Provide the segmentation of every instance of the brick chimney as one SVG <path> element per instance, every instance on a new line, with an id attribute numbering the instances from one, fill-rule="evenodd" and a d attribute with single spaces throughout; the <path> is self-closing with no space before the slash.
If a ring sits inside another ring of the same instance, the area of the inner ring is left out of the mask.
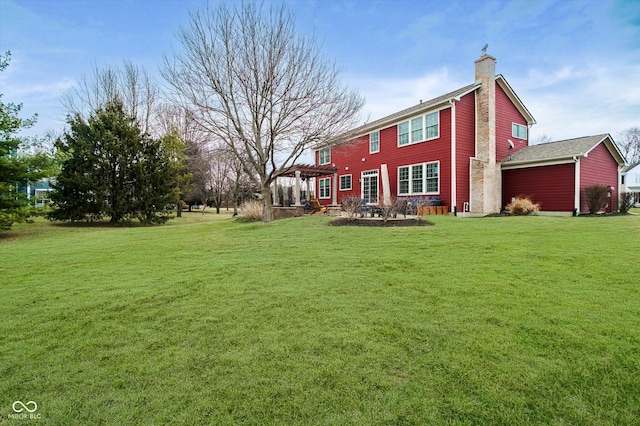
<path id="1" fill-rule="evenodd" d="M 471 189 L 470 210 L 474 213 L 485 214 L 498 213 L 501 209 L 501 171 L 499 166 L 496 162 L 496 129 L 495 58 L 485 53 L 475 63 L 475 79 L 481 86 L 476 92 L 476 144 L 475 157 L 471 157 Z"/>

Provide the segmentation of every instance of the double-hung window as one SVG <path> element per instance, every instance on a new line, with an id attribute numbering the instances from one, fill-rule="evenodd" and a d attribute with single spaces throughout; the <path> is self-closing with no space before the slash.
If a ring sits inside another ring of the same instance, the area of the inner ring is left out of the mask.
<path id="1" fill-rule="evenodd" d="M 398 167 L 398 195 L 426 195 L 439 193 L 439 162 L 434 162 Z"/>
<path id="2" fill-rule="evenodd" d="M 398 143 L 400 146 L 409 144 L 409 121 L 401 123 L 398 126 Z"/>
<path id="3" fill-rule="evenodd" d="M 429 139 L 437 138 L 439 135 L 439 114 L 440 113 L 437 112 L 426 115 L 426 138 Z"/>
<path id="4" fill-rule="evenodd" d="M 323 148 L 319 150 L 319 164 L 321 165 L 325 165 L 330 163 L 330 149 L 328 148 Z"/>
<path id="5" fill-rule="evenodd" d="M 376 153 L 380 151 L 380 134 L 379 130 L 374 132 L 370 133 L 370 153 Z"/>
<path id="6" fill-rule="evenodd" d="M 425 163 L 425 173 L 426 193 L 439 193 L 439 162 L 433 162 L 431 163 Z"/>
<path id="7" fill-rule="evenodd" d="M 407 121 L 398 124 L 398 145 L 402 146 L 421 142 L 437 138 L 439 137 L 439 111 L 437 111 L 426 115 L 417 117 Z"/>
<path id="8" fill-rule="evenodd" d="M 423 140 L 423 117 L 421 116 L 411 120 L 411 143 L 419 142 Z"/>
<path id="9" fill-rule="evenodd" d="M 526 126 L 515 123 L 513 123 L 512 126 L 512 137 L 518 138 L 521 139 L 527 139 L 527 128 Z"/>
<path id="10" fill-rule="evenodd" d="M 409 172 L 410 166 L 400 167 L 398 170 L 399 190 L 399 194 L 406 195 L 410 193 L 409 188 Z"/>
<path id="11" fill-rule="evenodd" d="M 423 166 L 421 165 L 411 166 L 411 174 L 412 178 L 411 185 L 411 193 L 418 194 L 423 193 L 424 183 L 424 179 Z"/>
<path id="12" fill-rule="evenodd" d="M 352 188 L 352 176 L 353 175 L 349 174 L 348 175 L 344 175 L 340 176 L 340 190 L 342 191 L 351 190 Z"/>
<path id="13" fill-rule="evenodd" d="M 327 199 L 331 197 L 331 190 L 330 186 L 331 178 L 322 178 L 320 179 L 319 180 L 319 198 L 323 199 Z"/>

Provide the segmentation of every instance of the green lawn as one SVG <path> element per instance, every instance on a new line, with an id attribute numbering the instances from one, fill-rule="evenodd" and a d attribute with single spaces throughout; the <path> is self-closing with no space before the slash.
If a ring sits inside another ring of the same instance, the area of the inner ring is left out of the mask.
<path id="1" fill-rule="evenodd" d="M 304 217 L 264 223 L 238 223 L 226 215 L 190 213 L 161 227 L 58 227 L 39 220 L 0 236 L 0 424 L 28 424 L 11 418 L 13 401 L 36 401 L 41 424 L 72 425 L 124 424 L 387 425 L 432 424 L 520 425 L 631 425 L 640 422 L 640 216 L 610 217 L 510 217 L 471 219 L 431 217 L 436 226 L 413 228 L 328 227 L 326 217 Z"/>

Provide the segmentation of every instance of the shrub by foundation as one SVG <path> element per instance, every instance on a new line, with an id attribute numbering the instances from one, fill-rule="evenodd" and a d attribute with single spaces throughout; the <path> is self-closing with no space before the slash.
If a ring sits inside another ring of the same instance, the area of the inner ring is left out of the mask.
<path id="1" fill-rule="evenodd" d="M 585 187 L 585 197 L 590 214 L 595 214 L 604 208 L 609 200 L 609 188 L 604 185 L 595 184 Z"/>
<path id="2" fill-rule="evenodd" d="M 635 200 L 634 193 L 630 192 L 623 192 L 620 194 L 619 209 L 620 213 L 626 214 L 629 210 L 634 204 Z"/>
<path id="3" fill-rule="evenodd" d="M 522 198 L 518 197 L 505 207 L 512 215 L 528 215 L 532 213 L 540 211 L 540 205 L 532 201 L 529 197 L 524 197 Z"/>

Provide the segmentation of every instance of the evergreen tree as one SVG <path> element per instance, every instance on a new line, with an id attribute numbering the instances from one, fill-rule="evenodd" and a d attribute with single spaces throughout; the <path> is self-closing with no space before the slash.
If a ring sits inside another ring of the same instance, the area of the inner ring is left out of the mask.
<path id="1" fill-rule="evenodd" d="M 152 139 L 141 131 L 135 119 L 125 112 L 122 102 L 113 100 L 90 116 L 86 121 L 79 115 L 69 118 L 70 130 L 56 143 L 57 147 L 68 156 L 57 179 L 52 196 L 56 208 L 49 216 L 52 220 L 73 221 L 93 221 L 109 217 L 112 223 L 128 222 L 136 218 L 143 223 L 163 223 L 170 217 L 165 208 L 177 198 L 178 176 L 174 153 L 164 148 L 161 140 Z"/>
<path id="2" fill-rule="evenodd" d="M 23 119 L 18 116 L 22 108 L 22 104 L 5 103 L 1 101 L 2 95 L 0 93 L 0 231 L 8 230 L 14 222 L 20 221 L 30 215 L 26 193 L 19 193 L 18 187 L 39 179 L 45 175 L 46 171 L 51 165 L 51 158 L 44 153 L 27 154 L 20 151 L 26 147 L 26 140 L 17 136 L 19 131 L 30 127 L 34 124 L 37 116 L 27 119 Z M 0 72 L 8 66 L 10 58 L 10 51 L 4 55 L 0 55 Z"/>

